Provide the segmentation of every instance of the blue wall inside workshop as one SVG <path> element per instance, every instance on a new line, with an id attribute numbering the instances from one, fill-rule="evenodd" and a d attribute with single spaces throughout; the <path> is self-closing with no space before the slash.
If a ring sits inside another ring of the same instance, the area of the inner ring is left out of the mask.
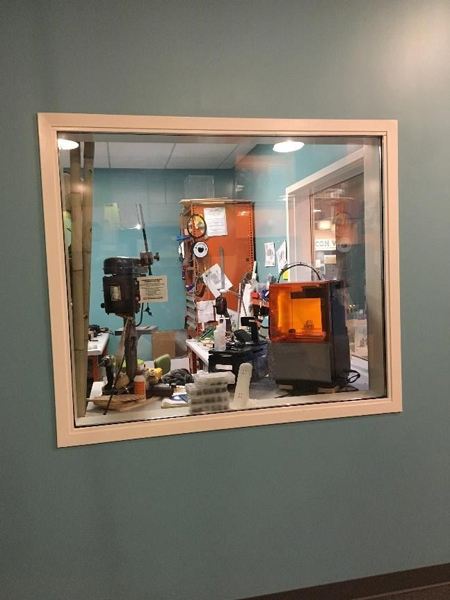
<path id="1" fill-rule="evenodd" d="M 122 325 L 121 319 L 113 314 L 107 315 L 100 306 L 103 301 L 102 280 L 104 259 L 113 256 L 139 256 L 140 251 L 144 250 L 142 232 L 133 228 L 137 224 L 136 203 L 142 204 L 149 246 L 151 251 L 160 253 L 160 261 L 155 261 L 152 270 L 154 275 L 163 274 L 168 277 L 168 303 L 154 303 L 151 307 L 152 317 L 145 313 L 142 325 L 157 325 L 160 330 L 184 329 L 185 311 L 185 289 L 181 274 L 181 265 L 178 258 L 178 243 L 176 239 L 180 232 L 179 223 L 180 206 L 179 201 L 186 196 L 184 183 L 189 174 L 214 176 L 215 196 L 233 196 L 234 170 L 191 170 L 95 169 L 94 178 L 93 211 L 92 282 L 90 314 L 90 322 L 115 330 Z M 141 336 L 138 348 L 138 357 L 149 361 L 152 357 L 151 336 Z M 121 221 L 107 219 L 109 209 L 104 206 L 112 203 L 117 204 Z M 118 338 L 110 337 L 109 351 L 113 353 L 117 346 Z"/>
<path id="2" fill-rule="evenodd" d="M 0 555 L 1 594 L 10 600 L 118 600 L 125 597 L 131 600 L 232 600 L 265 593 L 449 562 L 450 448 L 448 390 L 450 277 L 439 261 L 447 244 L 450 218 L 448 157 L 450 88 L 450 6 L 447 0 L 316 0 L 264 0 L 230 3 L 214 0 L 143 2 L 98 1 L 6 0 L 2 3 L 0 67 L 3 80 L 0 117 L 3 146 L 8 149 L 0 163 L 2 211 L 0 238 L 2 246 L 0 309 L 3 339 L 2 365 L 9 381 L 20 382 L 3 393 L 0 426 L 2 534 L 7 550 Z M 101 113 L 314 118 L 391 118 L 399 120 L 400 222 L 404 409 L 402 414 L 292 424 L 167 437 L 56 450 L 51 349 L 36 117 L 38 111 Z"/>

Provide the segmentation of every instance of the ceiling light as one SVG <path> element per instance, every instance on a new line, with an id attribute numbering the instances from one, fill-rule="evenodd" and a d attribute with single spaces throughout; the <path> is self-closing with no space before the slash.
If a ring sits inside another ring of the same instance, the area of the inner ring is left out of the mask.
<path id="1" fill-rule="evenodd" d="M 63 138 L 58 138 L 58 148 L 61 150 L 71 150 L 77 148 L 79 145 L 79 143 L 75 141 Z"/>
<path id="2" fill-rule="evenodd" d="M 273 151 L 281 153 L 287 153 L 296 151 L 301 149 L 304 145 L 304 143 L 290 140 L 285 141 L 276 143 L 273 147 Z"/>
<path id="3" fill-rule="evenodd" d="M 322 230 L 330 230 L 332 226 L 332 224 L 331 220 L 322 220 L 317 222 L 317 229 Z"/>

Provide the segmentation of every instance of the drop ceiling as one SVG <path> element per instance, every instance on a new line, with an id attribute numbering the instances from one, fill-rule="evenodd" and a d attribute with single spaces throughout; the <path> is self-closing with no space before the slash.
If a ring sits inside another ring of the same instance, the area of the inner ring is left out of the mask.
<path id="1" fill-rule="evenodd" d="M 119 142 L 112 141 L 108 142 L 95 142 L 94 168 L 128 169 L 230 169 L 255 146 L 255 142 L 231 143 L 183 143 Z M 69 168 L 69 151 L 61 151 L 62 168 Z M 84 143 L 81 141 L 81 150 L 82 156 Z"/>

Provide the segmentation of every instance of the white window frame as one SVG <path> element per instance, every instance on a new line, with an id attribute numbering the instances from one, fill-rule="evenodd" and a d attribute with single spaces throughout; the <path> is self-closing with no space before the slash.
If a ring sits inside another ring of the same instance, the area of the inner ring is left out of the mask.
<path id="1" fill-rule="evenodd" d="M 55 113 L 38 113 L 38 121 L 50 310 L 57 434 L 57 446 L 63 447 L 177 434 L 306 421 L 402 412 L 400 305 L 398 213 L 398 157 L 397 120 L 260 119 L 73 114 Z M 351 400 L 345 393 L 339 394 L 339 401 L 320 403 L 316 401 L 301 405 L 273 407 L 167 419 L 76 427 L 74 420 L 71 362 L 71 347 L 67 298 L 67 281 L 62 219 L 57 142 L 57 132 L 217 135 L 320 136 L 381 137 L 383 162 L 382 169 L 383 206 L 386 361 L 387 393 L 383 398 Z"/>

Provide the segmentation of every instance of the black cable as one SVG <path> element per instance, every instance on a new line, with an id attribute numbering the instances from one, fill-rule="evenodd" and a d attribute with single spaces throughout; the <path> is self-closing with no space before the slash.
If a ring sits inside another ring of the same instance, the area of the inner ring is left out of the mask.
<path id="1" fill-rule="evenodd" d="M 355 383 L 361 376 L 359 372 L 353 369 L 351 369 L 342 371 L 342 377 L 338 379 L 336 383 L 337 383 L 339 387 L 339 391 L 357 391 L 357 388 L 351 384 Z"/>
<path id="2" fill-rule="evenodd" d="M 350 391 L 360 391 L 355 387 L 351 385 L 351 384 L 357 381 L 361 376 L 359 372 L 353 369 L 351 369 L 342 371 L 342 377 L 341 377 L 335 381 L 339 389 L 338 390 L 339 392 Z M 298 396 L 303 394 L 299 394 L 293 393 L 297 390 L 292 390 L 283 395 L 276 396 L 277 399 L 281 399 L 290 396 Z"/>
<path id="3" fill-rule="evenodd" d="M 139 327 L 142 323 L 143 319 L 144 305 L 145 304 L 141 304 L 141 311 L 140 320 L 138 324 L 136 324 L 136 327 Z"/>
<path id="4" fill-rule="evenodd" d="M 282 395 L 277 396 L 274 398 L 278 399 L 281 399 L 292 396 L 292 395 L 288 390 L 288 392 Z"/>
<path id="5" fill-rule="evenodd" d="M 316 275 L 318 279 L 318 280 L 322 280 L 322 277 L 318 270 L 313 267 L 313 266 L 303 262 L 297 262 L 285 266 L 279 273 L 277 283 L 279 283 L 282 276 L 286 271 L 294 267 L 299 266 L 306 267 L 312 270 Z"/>
<path id="6" fill-rule="evenodd" d="M 124 353 L 120 366 L 116 373 L 116 374 L 111 392 L 110 399 L 109 397 L 108 403 L 103 414 L 106 415 L 109 409 L 112 399 L 114 395 L 117 382 L 125 360 L 125 351 Z"/>

